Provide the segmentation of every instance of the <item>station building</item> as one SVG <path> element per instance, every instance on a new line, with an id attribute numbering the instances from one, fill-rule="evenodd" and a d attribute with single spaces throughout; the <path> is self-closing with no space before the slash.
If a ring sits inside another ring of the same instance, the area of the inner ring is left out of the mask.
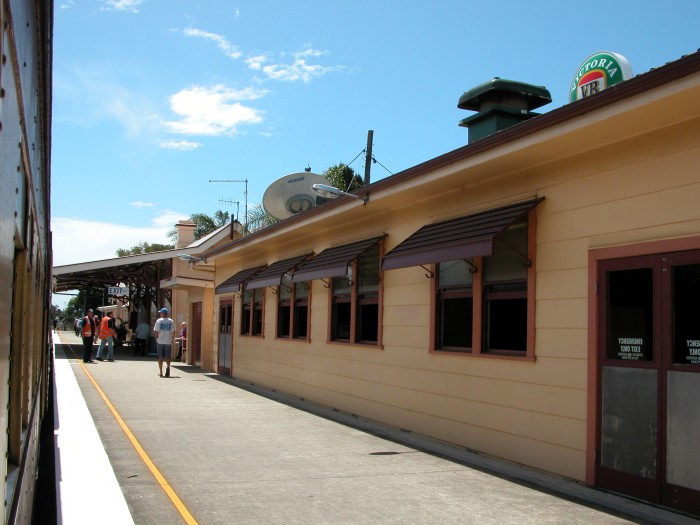
<path id="1" fill-rule="evenodd" d="M 603 89 L 591 89 L 589 73 L 603 74 L 594 65 L 576 75 L 573 90 L 585 85 L 589 96 L 537 116 L 533 111 L 548 101 L 547 89 L 497 78 L 463 94 L 459 106 L 477 113 L 462 120 L 470 137 L 469 144 L 389 177 L 249 235 L 222 244 L 203 254 L 215 270 L 214 293 L 188 300 L 188 316 L 199 310 L 212 311 L 212 345 L 202 345 L 202 367 L 394 427 L 585 483 L 700 515 L 700 456 L 695 445 L 700 425 L 700 266 L 700 53 L 696 53 Z"/>
<path id="2" fill-rule="evenodd" d="M 178 225 L 178 247 L 172 251 L 54 268 L 54 279 L 63 290 L 110 281 L 131 284 L 130 317 L 143 317 L 166 303 L 176 320 L 189 320 L 187 363 L 456 446 L 700 516 L 700 456 L 695 446 L 700 429 L 700 305 L 700 117 L 700 53 L 694 53 L 635 77 L 618 54 L 593 55 L 575 72 L 569 105 L 541 114 L 533 112 L 552 100 L 546 88 L 497 78 L 464 92 L 457 106 L 472 113 L 459 123 L 467 129 L 467 145 L 244 236 L 224 228 L 195 243 L 185 224 Z"/>

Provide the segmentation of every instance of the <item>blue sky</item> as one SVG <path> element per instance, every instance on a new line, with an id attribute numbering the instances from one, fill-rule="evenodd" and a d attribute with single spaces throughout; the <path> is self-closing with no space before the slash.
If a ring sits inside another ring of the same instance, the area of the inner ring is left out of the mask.
<path id="1" fill-rule="evenodd" d="M 248 204 L 261 203 L 264 191 L 274 180 L 309 166 L 316 174 L 339 162 L 350 163 L 365 149 L 368 129 L 374 130 L 373 182 L 465 145 L 467 133 L 456 124 L 471 113 L 456 108 L 461 93 L 496 76 L 548 87 L 554 102 L 538 111 L 546 112 L 566 104 L 570 81 L 583 60 L 597 51 L 613 51 L 625 55 L 637 75 L 700 48 L 700 2 L 693 0 L 641 1 L 590 0 L 586 2 L 437 0 L 432 2 L 397 0 L 320 1 L 203 0 L 56 0 L 54 27 L 54 81 L 52 152 L 52 223 L 55 265 L 112 258 L 117 248 L 128 248 L 141 242 L 164 243 L 175 222 L 194 213 L 236 212 L 237 207 L 221 201 L 237 201 L 243 217 L 244 183 L 212 183 L 208 180 L 248 180 Z M 365 172 L 362 155 L 350 165 L 361 174 Z"/>

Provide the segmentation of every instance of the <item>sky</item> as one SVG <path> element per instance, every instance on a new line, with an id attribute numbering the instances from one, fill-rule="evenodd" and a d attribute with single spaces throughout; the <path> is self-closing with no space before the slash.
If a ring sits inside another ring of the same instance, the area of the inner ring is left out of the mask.
<path id="1" fill-rule="evenodd" d="M 468 132 L 457 123 L 474 113 L 456 108 L 460 95 L 495 76 L 545 87 L 554 101 L 536 111 L 544 113 L 567 104 L 569 85 L 581 62 L 598 51 L 615 51 L 628 59 L 636 75 L 700 49 L 700 2 L 696 0 L 591 0 L 584 2 L 502 0 L 495 2 L 464 0 L 357 0 L 350 2 L 311 0 L 55 0 L 54 21 L 51 223 L 55 266 L 113 258 L 118 248 L 130 248 L 142 242 L 165 243 L 176 222 L 198 212 L 212 215 L 220 209 L 244 219 L 245 207 L 261 203 L 266 188 L 279 178 L 310 168 L 315 174 L 341 162 L 363 175 L 368 131 L 373 130 L 372 182 L 382 179 L 465 145 Z"/>

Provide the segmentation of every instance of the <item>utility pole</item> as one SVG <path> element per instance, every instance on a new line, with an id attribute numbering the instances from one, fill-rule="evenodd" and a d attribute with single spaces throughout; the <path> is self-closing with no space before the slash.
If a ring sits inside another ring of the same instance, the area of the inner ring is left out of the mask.
<path id="1" fill-rule="evenodd" d="M 219 182 L 232 183 L 230 182 L 239 183 L 245 183 L 244 201 L 245 213 L 245 223 L 247 226 L 248 220 L 248 178 L 243 180 L 209 180 L 209 182 Z"/>
<path id="2" fill-rule="evenodd" d="M 366 152 L 365 170 L 364 177 L 364 185 L 370 185 L 370 177 L 372 157 L 373 130 L 368 130 L 368 134 Z"/>

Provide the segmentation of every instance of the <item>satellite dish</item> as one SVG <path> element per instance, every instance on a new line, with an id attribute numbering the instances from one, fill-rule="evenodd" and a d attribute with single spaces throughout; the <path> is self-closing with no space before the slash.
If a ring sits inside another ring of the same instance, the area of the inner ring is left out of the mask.
<path id="1" fill-rule="evenodd" d="M 327 184 L 328 180 L 320 175 L 308 172 L 301 172 L 287 175 L 275 181 L 268 187 L 263 196 L 263 207 L 270 215 L 280 220 L 288 218 L 296 214 L 307 210 L 326 200 L 318 197 L 312 188 L 313 184 Z"/>

